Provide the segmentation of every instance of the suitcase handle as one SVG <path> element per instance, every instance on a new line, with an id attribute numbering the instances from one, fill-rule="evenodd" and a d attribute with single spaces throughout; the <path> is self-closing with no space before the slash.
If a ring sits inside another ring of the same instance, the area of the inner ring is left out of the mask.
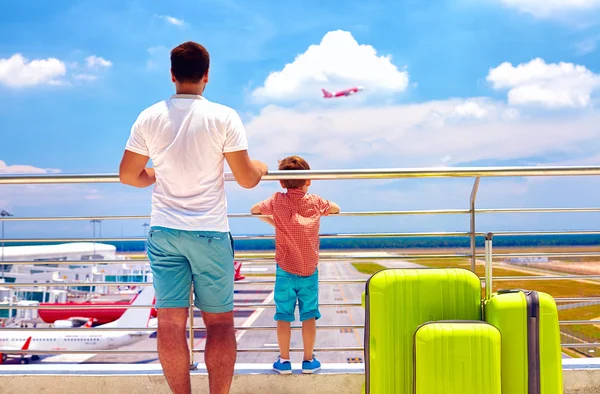
<path id="1" fill-rule="evenodd" d="M 492 245 L 493 233 L 489 232 L 485 234 L 485 286 L 486 290 L 485 292 L 486 296 L 486 300 L 490 300 L 492 293 Z"/>
<path id="2" fill-rule="evenodd" d="M 517 293 L 522 292 L 526 294 L 527 295 L 531 293 L 531 291 L 530 290 L 520 289 L 503 289 L 497 291 L 498 294 L 502 294 Z"/>

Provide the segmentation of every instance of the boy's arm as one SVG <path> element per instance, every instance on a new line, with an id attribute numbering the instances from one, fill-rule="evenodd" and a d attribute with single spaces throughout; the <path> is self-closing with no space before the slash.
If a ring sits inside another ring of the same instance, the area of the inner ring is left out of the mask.
<path id="1" fill-rule="evenodd" d="M 340 213 L 341 209 L 340 209 L 339 205 L 333 202 L 329 201 L 330 207 L 329 213 L 332 214 L 336 214 Z"/>
<path id="2" fill-rule="evenodd" d="M 250 212 L 255 215 L 260 215 L 262 214 L 261 209 L 261 204 L 263 203 L 257 203 L 251 208 Z M 259 217 L 259 219 L 273 226 L 275 226 L 275 224 L 274 219 L 270 216 L 261 216 L 263 217 Z"/>

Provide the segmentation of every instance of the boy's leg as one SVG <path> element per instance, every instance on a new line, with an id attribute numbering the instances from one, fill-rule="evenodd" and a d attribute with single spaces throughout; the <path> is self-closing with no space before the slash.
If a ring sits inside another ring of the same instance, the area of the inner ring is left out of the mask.
<path id="1" fill-rule="evenodd" d="M 277 336 L 281 359 L 290 360 L 290 353 L 291 331 L 291 323 L 286 321 L 279 320 L 277 323 Z"/>
<path id="2" fill-rule="evenodd" d="M 316 337 L 316 318 L 312 318 L 302 322 L 302 332 L 304 352 L 304 356 L 303 360 L 312 360 L 313 356 L 314 348 Z"/>
<path id="3" fill-rule="evenodd" d="M 298 301 L 300 313 L 300 319 L 302 322 L 302 328 L 304 351 L 304 360 L 312 360 L 313 354 L 316 337 L 316 322 L 321 316 L 319 309 L 318 298 L 319 287 L 318 280 L 318 270 L 312 276 L 301 278 L 298 293 Z"/>
<path id="4" fill-rule="evenodd" d="M 275 320 L 277 321 L 277 332 L 280 355 L 281 359 L 290 360 L 291 323 L 296 319 L 294 315 L 296 302 L 296 293 L 293 288 L 294 282 L 293 276 L 277 267 L 274 294 L 274 299 L 276 306 Z"/>
<path id="5" fill-rule="evenodd" d="M 189 355 L 186 337 L 186 325 L 189 312 L 189 296 L 192 279 L 192 275 L 188 261 L 174 245 L 177 245 L 178 231 L 169 229 L 157 228 L 151 228 L 148 234 L 148 254 L 153 275 L 153 283 L 156 301 L 155 305 L 158 311 L 158 327 L 157 344 L 160 361 L 167 381 L 172 392 L 176 394 L 191 394 L 191 389 L 189 369 Z"/>

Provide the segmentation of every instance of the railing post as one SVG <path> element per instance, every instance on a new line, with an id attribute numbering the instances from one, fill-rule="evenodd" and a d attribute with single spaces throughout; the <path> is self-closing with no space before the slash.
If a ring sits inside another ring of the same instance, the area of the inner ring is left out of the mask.
<path id="1" fill-rule="evenodd" d="M 195 338 L 193 326 L 194 322 L 194 290 L 192 284 L 190 292 L 189 322 L 188 330 L 189 334 L 189 341 L 190 363 L 190 370 L 198 369 L 194 359 L 194 340 Z"/>
<path id="2" fill-rule="evenodd" d="M 472 190 L 470 197 L 470 209 L 469 207 L 470 215 L 470 236 L 471 258 L 471 271 L 475 272 L 476 260 L 476 239 L 475 234 L 476 228 L 475 207 L 475 203 L 477 195 L 480 179 L 481 178 L 477 177 L 474 182 Z"/>

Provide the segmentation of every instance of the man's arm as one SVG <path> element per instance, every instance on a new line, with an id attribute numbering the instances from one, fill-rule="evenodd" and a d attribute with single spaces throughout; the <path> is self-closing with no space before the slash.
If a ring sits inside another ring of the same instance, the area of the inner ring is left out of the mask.
<path id="1" fill-rule="evenodd" d="M 261 214 L 260 203 L 257 203 L 251 208 L 250 212 L 255 215 L 259 215 Z M 275 227 L 275 223 L 273 218 L 269 216 L 262 216 L 264 217 L 259 217 L 259 219 Z"/>
<path id="2" fill-rule="evenodd" d="M 156 182 L 155 172 L 153 168 L 147 168 L 145 167 L 149 160 L 149 157 L 125 149 L 120 165 L 119 172 L 119 176 L 121 183 L 140 188 L 144 188 L 153 184 Z"/>
<path id="3" fill-rule="evenodd" d="M 248 189 L 254 188 L 260 181 L 263 175 L 267 173 L 268 169 L 267 165 L 257 160 L 250 160 L 247 150 L 240 150 L 242 151 L 228 152 L 224 153 L 225 158 L 234 176 L 237 183 L 241 186 Z"/>

